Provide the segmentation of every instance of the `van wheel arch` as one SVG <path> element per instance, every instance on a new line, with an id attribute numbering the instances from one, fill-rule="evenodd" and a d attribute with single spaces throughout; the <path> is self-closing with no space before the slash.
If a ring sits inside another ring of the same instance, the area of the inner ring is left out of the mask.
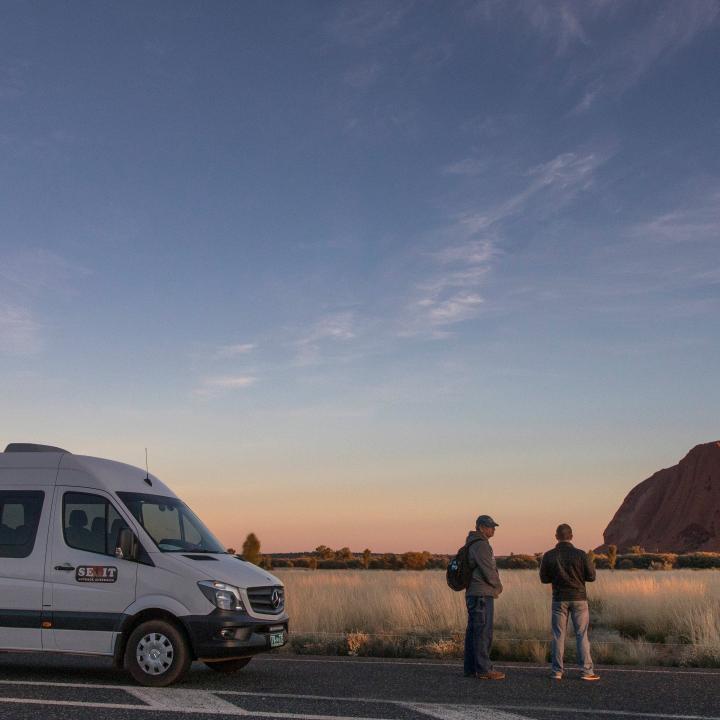
<path id="1" fill-rule="evenodd" d="M 122 669 L 124 665 L 124 659 L 126 647 L 131 634 L 137 626 L 144 622 L 151 620 L 162 620 L 170 623 L 175 626 L 184 637 L 187 643 L 192 661 L 197 659 L 190 636 L 183 622 L 170 612 L 159 608 L 148 608 L 132 616 L 128 616 L 122 623 L 115 645 L 113 657 L 113 665 L 117 668 Z"/>

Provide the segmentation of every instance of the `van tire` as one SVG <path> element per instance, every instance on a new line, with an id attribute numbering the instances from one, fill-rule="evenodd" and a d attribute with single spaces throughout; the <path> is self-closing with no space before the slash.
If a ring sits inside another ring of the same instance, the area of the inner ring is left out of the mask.
<path id="1" fill-rule="evenodd" d="M 224 673 L 232 673 L 240 670 L 247 666 L 252 659 L 252 657 L 245 657 L 243 658 L 237 658 L 226 660 L 210 662 L 205 662 L 206 666 L 217 672 Z"/>
<path id="2" fill-rule="evenodd" d="M 191 656 L 187 641 L 181 630 L 170 622 L 160 619 L 143 622 L 134 629 L 129 637 L 125 651 L 124 665 L 136 682 L 144 686 L 157 687 L 165 687 L 181 680 L 187 673 L 191 664 Z M 142 664 L 138 656 L 147 658 L 147 662 Z"/>

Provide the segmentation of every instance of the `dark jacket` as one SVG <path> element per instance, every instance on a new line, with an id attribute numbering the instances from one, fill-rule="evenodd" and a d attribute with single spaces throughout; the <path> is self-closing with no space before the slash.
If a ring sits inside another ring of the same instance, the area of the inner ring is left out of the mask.
<path id="1" fill-rule="evenodd" d="M 556 547 L 543 555 L 540 570 L 540 576 L 541 582 L 547 584 L 552 583 L 553 591 L 553 601 L 564 601 L 583 600 L 587 599 L 585 583 L 594 581 L 596 577 L 595 567 L 585 552 L 576 548 L 569 542 L 559 542 Z"/>
<path id="2" fill-rule="evenodd" d="M 473 568 L 472 579 L 466 591 L 466 595 L 481 596 L 488 596 L 496 598 L 500 595 L 503 589 L 499 576 L 493 552 L 487 537 L 481 533 L 471 530 L 466 540 L 466 545 L 472 544 L 469 549 L 470 562 Z"/>

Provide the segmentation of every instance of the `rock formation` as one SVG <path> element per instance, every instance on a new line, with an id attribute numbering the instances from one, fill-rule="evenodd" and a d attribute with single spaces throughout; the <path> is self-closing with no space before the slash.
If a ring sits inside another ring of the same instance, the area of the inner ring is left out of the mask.
<path id="1" fill-rule="evenodd" d="M 640 546 L 649 552 L 684 552 L 705 551 L 720 552 L 720 441 L 695 446 L 676 466 L 659 471 L 632 489 L 604 532 L 604 548 L 614 543 L 622 553 L 632 546 Z"/>

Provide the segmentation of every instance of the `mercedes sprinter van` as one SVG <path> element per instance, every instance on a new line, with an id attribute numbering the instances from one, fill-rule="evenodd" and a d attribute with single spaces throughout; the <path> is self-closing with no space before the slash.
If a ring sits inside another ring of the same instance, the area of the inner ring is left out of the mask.
<path id="1" fill-rule="evenodd" d="M 182 679 L 195 659 L 222 673 L 244 668 L 253 655 L 286 644 L 288 627 L 283 584 L 273 575 L 227 552 L 192 511 L 157 477 L 133 466 L 99 458 L 75 455 L 54 447 L 15 442 L 0 454 L 0 651 L 39 651 L 113 656 L 117 666 L 126 668 L 136 681 L 147 686 L 165 686 Z"/>

